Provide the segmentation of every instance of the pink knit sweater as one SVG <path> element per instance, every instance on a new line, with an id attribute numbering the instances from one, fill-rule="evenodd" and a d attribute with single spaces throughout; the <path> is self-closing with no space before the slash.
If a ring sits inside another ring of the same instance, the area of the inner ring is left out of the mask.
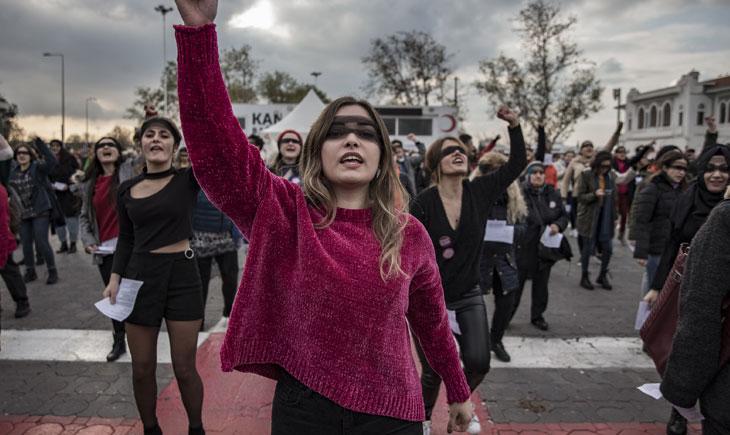
<path id="1" fill-rule="evenodd" d="M 429 361 L 445 383 L 449 403 L 466 401 L 471 394 L 460 366 L 455 344 L 449 327 L 434 250 L 425 228 L 409 215 L 401 253 L 401 266 L 407 275 L 384 282 L 380 277 L 378 259 L 381 248 L 371 228 L 371 210 L 338 209 L 334 223 L 325 229 L 315 229 L 323 214 L 309 204 L 300 187 L 270 173 L 256 148 L 249 144 L 233 113 L 220 70 L 215 25 L 199 27 L 177 26 L 179 99 L 183 131 L 195 175 L 210 200 L 234 221 L 251 243 L 240 287 L 233 308 L 221 353 L 222 370 L 252 372 L 277 380 L 281 367 L 310 388 L 349 410 L 415 421 L 424 420 L 424 408 L 419 378 L 411 353 L 409 325 L 419 339 Z"/>

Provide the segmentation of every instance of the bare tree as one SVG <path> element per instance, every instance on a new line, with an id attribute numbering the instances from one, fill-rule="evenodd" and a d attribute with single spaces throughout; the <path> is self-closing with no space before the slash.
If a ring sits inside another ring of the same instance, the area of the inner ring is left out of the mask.
<path id="1" fill-rule="evenodd" d="M 329 102 L 327 95 L 317 87 L 300 82 L 286 72 L 276 70 L 264 74 L 258 83 L 258 94 L 270 103 L 298 103 L 306 96 L 311 88 L 325 103 Z"/>
<path id="2" fill-rule="evenodd" d="M 480 61 L 480 71 L 484 76 L 483 80 L 474 83 L 479 92 L 487 97 L 494 108 L 504 103 L 517 108 L 535 132 L 539 124 L 545 126 L 550 144 L 570 134 L 579 120 L 585 119 L 602 109 L 601 96 L 603 89 L 595 73 L 595 65 L 582 57 L 582 52 L 568 35 L 578 20 L 573 16 L 563 17 L 560 6 L 541 0 L 533 0 L 519 12 L 516 21 L 518 25 L 516 32 L 520 35 L 525 55 L 519 57 L 521 62 L 502 53 L 494 59 Z"/>
<path id="3" fill-rule="evenodd" d="M 238 48 L 232 48 L 223 50 L 221 57 L 221 68 L 232 103 L 251 103 L 256 101 L 257 97 L 254 85 L 254 80 L 259 67 L 260 61 L 252 57 L 250 45 L 246 44 Z"/>
<path id="4" fill-rule="evenodd" d="M 369 95 L 376 95 L 398 104 L 417 105 L 429 105 L 432 93 L 441 104 L 446 102 L 445 88 L 453 71 L 449 65 L 452 55 L 446 52 L 446 47 L 434 40 L 430 34 L 418 30 L 408 32 L 398 32 L 383 38 L 372 39 L 369 53 L 361 59 L 368 71 L 368 80 L 364 88 Z"/>
<path id="5" fill-rule="evenodd" d="M 145 117 L 145 113 L 144 106 L 149 105 L 156 107 L 160 114 L 164 116 L 164 84 L 168 83 L 168 103 L 169 117 L 174 120 L 177 120 L 179 112 L 177 88 L 177 66 L 175 61 L 169 61 L 162 74 L 159 88 L 145 87 L 137 87 L 135 90 L 135 100 L 131 107 L 127 108 L 125 118 L 134 120 L 141 124 Z M 165 81 L 165 73 L 167 76 L 167 81 Z"/>

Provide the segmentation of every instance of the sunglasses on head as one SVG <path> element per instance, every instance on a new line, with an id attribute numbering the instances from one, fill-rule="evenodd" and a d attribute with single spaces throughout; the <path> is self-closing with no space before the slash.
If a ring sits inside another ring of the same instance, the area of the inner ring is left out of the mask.
<path id="1" fill-rule="evenodd" d="M 716 165 L 711 163 L 708 163 L 705 168 L 705 172 L 713 173 L 716 171 L 718 171 L 722 173 L 729 173 L 730 169 L 727 164 Z"/>
<path id="2" fill-rule="evenodd" d="M 455 145 L 454 145 L 443 148 L 441 152 L 441 158 L 448 156 L 457 152 L 465 156 L 466 156 L 466 152 L 462 147 Z"/>
<path id="3" fill-rule="evenodd" d="M 301 141 L 295 138 L 285 138 L 280 141 L 279 142 L 280 146 L 282 144 L 286 144 L 290 143 L 294 144 L 301 145 Z"/>
<path id="4" fill-rule="evenodd" d="M 341 139 L 352 133 L 356 135 L 359 139 L 380 144 L 381 141 L 376 128 L 375 123 L 368 118 L 356 116 L 343 116 L 335 118 L 326 135 L 326 139 Z"/>

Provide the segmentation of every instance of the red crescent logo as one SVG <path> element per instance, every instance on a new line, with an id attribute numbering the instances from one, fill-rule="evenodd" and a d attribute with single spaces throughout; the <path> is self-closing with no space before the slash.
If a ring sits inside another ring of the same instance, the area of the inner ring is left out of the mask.
<path id="1" fill-rule="evenodd" d="M 457 122 L 454 116 L 450 115 L 442 115 L 442 117 L 446 118 L 451 122 L 451 126 L 449 128 L 440 130 L 443 132 L 447 132 L 447 133 L 452 131 L 456 128 Z"/>

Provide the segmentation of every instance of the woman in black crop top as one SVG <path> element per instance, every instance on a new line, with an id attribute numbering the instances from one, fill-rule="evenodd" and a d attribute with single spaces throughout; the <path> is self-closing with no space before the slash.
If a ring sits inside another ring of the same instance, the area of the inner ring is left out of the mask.
<path id="1" fill-rule="evenodd" d="M 199 187 L 190 168 L 176 170 L 172 165 L 173 155 L 180 143 L 181 136 L 176 126 L 169 119 L 156 117 L 146 120 L 141 128 L 141 141 L 145 167 L 142 174 L 125 182 L 120 185 L 117 198 L 119 234 L 110 281 L 103 294 L 115 301 L 121 279 L 126 278 L 143 282 L 136 299 L 133 311 L 125 321 L 126 329 L 133 366 L 133 384 L 136 403 L 147 434 L 162 434 L 156 416 L 157 389 L 155 373 L 156 365 L 156 344 L 162 319 L 165 319 L 171 345 L 171 354 L 173 366 L 189 421 L 189 434 L 203 434 L 201 415 L 203 394 L 203 386 L 195 365 L 198 333 L 203 319 L 202 288 L 197 266 L 188 240 L 193 236 L 191 218 Z"/>

